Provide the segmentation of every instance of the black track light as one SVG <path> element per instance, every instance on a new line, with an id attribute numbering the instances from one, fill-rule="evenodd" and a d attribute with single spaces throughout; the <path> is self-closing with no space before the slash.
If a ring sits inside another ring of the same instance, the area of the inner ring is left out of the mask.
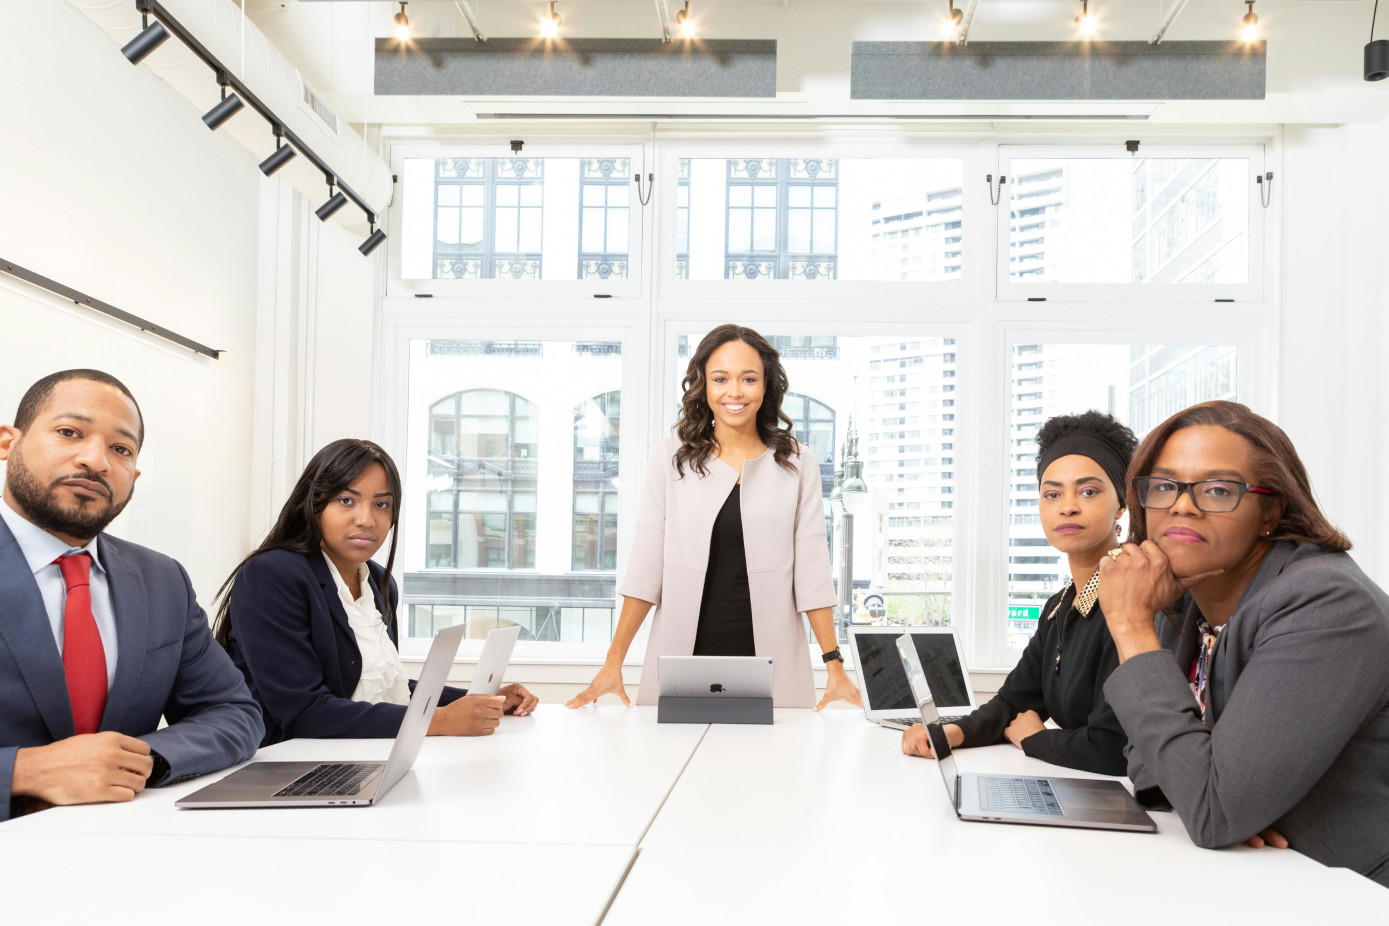
<path id="1" fill-rule="evenodd" d="M 228 83 L 225 75 L 220 72 L 216 76 L 221 89 L 221 100 L 201 118 L 210 130 L 215 130 L 243 108 L 244 104 L 237 94 L 233 92 L 229 94 L 227 90 Z"/>
<path id="2" fill-rule="evenodd" d="M 373 221 L 371 235 L 359 246 L 359 250 L 364 256 L 368 255 L 383 243 L 386 239 L 386 235 L 384 231 L 380 229 L 376 229 Z"/>
<path id="3" fill-rule="evenodd" d="M 342 192 L 338 191 L 333 193 L 327 201 L 315 210 L 315 214 L 321 221 L 325 221 L 348 202 L 347 197 Z"/>
<path id="4" fill-rule="evenodd" d="M 260 163 L 259 167 L 263 174 L 268 177 L 272 175 L 292 159 L 296 153 L 290 145 L 285 145 L 282 140 L 283 130 L 277 125 L 274 129 L 276 140 L 276 150 Z"/>
<path id="5" fill-rule="evenodd" d="M 156 20 L 153 24 L 147 24 L 138 35 L 122 47 L 122 54 L 134 65 L 138 65 L 170 37 L 164 26 Z M 146 14 L 146 23 L 148 18 Z"/>
<path id="6" fill-rule="evenodd" d="M 1364 80 L 1369 81 L 1379 81 L 1389 77 L 1389 39 L 1374 40 L 1374 28 L 1377 15 L 1378 0 L 1376 0 L 1371 26 L 1370 41 L 1364 48 Z"/>

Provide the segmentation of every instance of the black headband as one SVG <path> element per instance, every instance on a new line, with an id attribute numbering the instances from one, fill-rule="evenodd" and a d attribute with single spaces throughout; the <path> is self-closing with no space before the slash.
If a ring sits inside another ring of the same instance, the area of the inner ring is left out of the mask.
<path id="1" fill-rule="evenodd" d="M 1047 467 L 1058 458 L 1069 455 L 1082 455 L 1098 463 L 1115 488 L 1121 505 L 1126 505 L 1126 487 L 1125 478 L 1129 459 L 1108 441 L 1095 434 L 1086 432 L 1073 432 L 1056 439 L 1038 459 L 1037 472 L 1039 483 Z"/>

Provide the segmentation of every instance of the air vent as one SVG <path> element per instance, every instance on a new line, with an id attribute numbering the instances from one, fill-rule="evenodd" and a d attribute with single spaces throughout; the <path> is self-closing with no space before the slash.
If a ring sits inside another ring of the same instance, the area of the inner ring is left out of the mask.
<path id="1" fill-rule="evenodd" d="M 300 80 L 302 100 L 307 110 L 315 116 L 332 135 L 336 136 L 338 132 L 338 117 L 318 96 L 301 76 Z"/>

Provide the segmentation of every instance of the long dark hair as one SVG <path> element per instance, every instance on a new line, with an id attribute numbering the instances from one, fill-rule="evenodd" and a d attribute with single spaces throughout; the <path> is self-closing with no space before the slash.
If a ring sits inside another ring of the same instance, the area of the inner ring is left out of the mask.
<path id="1" fill-rule="evenodd" d="M 708 403 L 705 369 L 712 354 L 724 344 L 735 341 L 745 343 L 758 353 L 763 364 L 765 395 L 756 417 L 758 435 L 763 444 L 772 448 L 776 463 L 788 471 L 793 468 L 788 459 L 798 452 L 798 445 L 791 433 L 793 421 L 780 407 L 788 388 L 788 379 L 776 349 L 753 329 L 727 323 L 712 330 L 701 340 L 689 362 L 682 384 L 684 391 L 681 410 L 675 426 L 681 445 L 673 457 L 678 474 L 683 477 L 686 464 L 701 477 L 707 475 L 707 461 L 716 451 L 713 413 Z"/>
<path id="2" fill-rule="evenodd" d="M 1211 401 L 1192 406 L 1172 416 L 1157 427 L 1144 439 L 1135 454 L 1129 470 L 1130 498 L 1138 498 L 1132 487 L 1135 479 L 1149 475 L 1166 442 L 1178 431 L 1195 426 L 1217 426 L 1242 437 L 1250 447 L 1254 472 L 1244 475 L 1257 484 L 1274 490 L 1275 496 L 1254 495 L 1265 508 L 1281 505 L 1281 514 L 1269 540 L 1306 541 L 1331 550 L 1348 551 L 1352 546 L 1348 537 L 1332 525 L 1317 505 L 1308 474 L 1290 439 L 1280 427 L 1241 404 L 1227 401 Z M 1130 542 L 1141 543 L 1147 538 L 1145 517 L 1130 517 Z"/>
<path id="3" fill-rule="evenodd" d="M 236 579 L 250 560 L 261 553 L 273 550 L 283 550 L 303 554 L 317 554 L 321 548 L 322 534 L 317 519 L 329 502 L 354 481 L 372 462 L 383 466 L 393 498 L 390 546 L 384 573 L 386 587 L 382 587 L 383 619 L 388 626 L 394 619 L 394 608 L 388 588 L 396 551 L 402 487 L 398 470 L 391 457 L 376 443 L 358 439 L 341 439 L 328 444 L 314 455 L 297 481 L 274 524 L 258 548 L 239 563 L 217 593 L 220 600 L 214 624 L 215 639 L 224 647 L 228 646 L 230 633 L 230 591 Z"/>

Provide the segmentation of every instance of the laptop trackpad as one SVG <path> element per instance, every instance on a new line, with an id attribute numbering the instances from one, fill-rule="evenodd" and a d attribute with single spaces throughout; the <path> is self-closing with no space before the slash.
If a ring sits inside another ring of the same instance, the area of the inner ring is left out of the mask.
<path id="1" fill-rule="evenodd" d="M 1103 781 L 1090 782 L 1083 780 L 1073 779 L 1063 782 L 1052 779 L 1053 788 L 1063 808 L 1069 811 L 1090 810 L 1103 810 L 1124 814 L 1132 809 L 1132 800 L 1122 786 L 1115 782 Z"/>

